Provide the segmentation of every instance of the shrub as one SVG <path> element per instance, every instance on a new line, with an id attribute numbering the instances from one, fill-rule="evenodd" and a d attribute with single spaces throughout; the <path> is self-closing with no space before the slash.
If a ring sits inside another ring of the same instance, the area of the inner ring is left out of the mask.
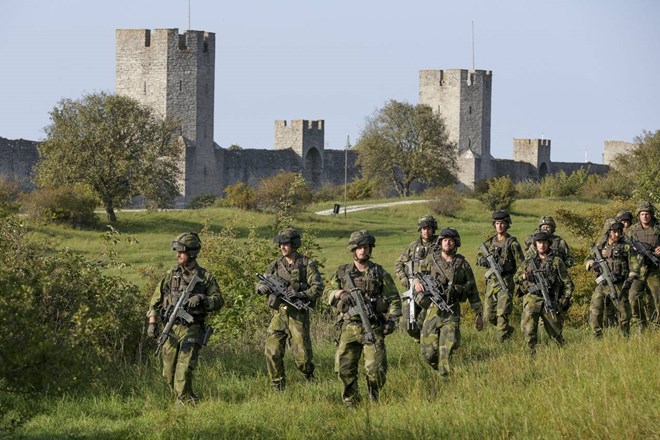
<path id="1" fill-rule="evenodd" d="M 372 198 L 380 194 L 377 189 L 378 185 L 377 185 L 376 181 L 363 177 L 349 183 L 347 187 L 347 194 L 348 200 L 362 200 Z"/>
<path id="2" fill-rule="evenodd" d="M 464 196 L 453 189 L 444 187 L 446 188 L 436 188 L 429 190 L 426 194 L 431 200 L 428 204 L 429 209 L 434 213 L 442 216 L 455 217 L 457 212 L 461 210 L 464 206 Z"/>
<path id="3" fill-rule="evenodd" d="M 18 202 L 19 186 L 18 182 L 6 178 L 0 175 L 0 217 L 4 217 L 7 215 L 17 213 L 20 206 Z"/>
<path id="4" fill-rule="evenodd" d="M 488 191 L 480 196 L 480 200 L 491 210 L 508 210 L 515 200 L 515 189 L 511 179 L 507 176 L 504 176 L 488 180 Z"/>
<path id="5" fill-rule="evenodd" d="M 188 206 L 188 208 L 193 209 L 200 209 L 208 207 L 213 206 L 218 199 L 217 195 L 209 194 L 204 194 L 193 197 Z"/>
<path id="6" fill-rule="evenodd" d="M 540 193 L 540 183 L 537 181 L 529 179 L 524 180 L 519 182 L 514 185 L 516 196 L 521 199 L 528 199 L 535 198 L 539 197 Z"/>
<path id="7" fill-rule="evenodd" d="M 564 197 L 578 194 L 581 188 L 587 182 L 588 172 L 583 168 L 580 169 L 568 175 L 564 171 L 543 177 L 540 186 L 540 195 L 544 197 Z"/>
<path id="8" fill-rule="evenodd" d="M 609 199 L 618 198 L 630 198 L 633 193 L 633 187 L 631 184 L 630 179 L 625 177 L 616 171 L 611 171 L 604 176 L 600 176 L 595 174 L 588 176 L 587 180 L 581 188 L 579 193 L 582 197 L 589 198 Z"/>
<path id="9" fill-rule="evenodd" d="M 238 208 L 244 210 L 248 210 L 256 208 L 256 191 L 243 182 L 240 182 L 226 187 L 224 191 L 225 197 L 222 202 L 224 206 Z"/>
<path id="10" fill-rule="evenodd" d="M 93 213 L 98 204 L 98 200 L 89 189 L 82 185 L 65 185 L 58 187 L 45 187 L 36 189 L 22 197 L 23 206 L 28 216 L 39 222 L 64 224 L 74 227 L 90 227 L 98 224 L 98 217 Z"/>
<path id="11" fill-rule="evenodd" d="M 335 185 L 330 183 L 327 183 L 313 193 L 313 202 L 324 202 L 336 200 L 343 200 L 344 192 L 344 186 Z"/>
<path id="12" fill-rule="evenodd" d="M 256 194 L 257 207 L 266 210 L 287 212 L 300 209 L 312 201 L 312 194 L 304 179 L 300 173 L 288 172 L 290 173 L 282 173 L 263 179 L 259 182 Z"/>

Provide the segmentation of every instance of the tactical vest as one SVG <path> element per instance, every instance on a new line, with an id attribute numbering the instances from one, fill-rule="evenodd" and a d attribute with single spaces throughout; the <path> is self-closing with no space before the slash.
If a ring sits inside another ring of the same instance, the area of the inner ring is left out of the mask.
<path id="1" fill-rule="evenodd" d="M 458 294 L 458 290 L 465 292 L 469 289 L 467 275 L 464 269 L 466 262 L 464 257 L 460 254 L 456 254 L 450 263 L 446 262 L 442 257 L 440 252 L 434 252 L 432 256 L 431 274 L 445 289 L 449 294 L 448 302 L 453 303 L 464 299 Z M 454 286 L 460 286 L 460 289 L 449 289 L 450 283 Z"/>
<path id="2" fill-rule="evenodd" d="M 435 241 L 434 239 L 430 240 L 425 246 L 421 238 L 418 238 L 413 247 L 410 251 L 408 256 L 409 260 L 413 262 L 413 273 L 418 273 L 421 261 L 427 256 Z M 412 274 L 407 273 L 408 269 L 407 264 L 404 268 L 407 276 L 410 277 Z"/>
<path id="3" fill-rule="evenodd" d="M 160 311 L 165 314 L 170 307 L 175 305 L 181 293 L 185 292 L 192 277 L 192 273 L 186 275 L 182 267 L 176 266 L 171 271 L 171 277 L 169 281 L 169 290 L 164 293 L 163 300 L 163 305 Z M 193 288 L 189 295 L 190 296 L 198 294 L 205 294 L 206 289 L 204 283 L 207 270 L 198 265 L 195 269 L 199 280 Z M 202 306 L 187 310 L 195 318 L 195 322 L 203 321 L 207 313 Z"/>
<path id="4" fill-rule="evenodd" d="M 281 258 L 272 265 L 268 273 L 276 275 L 290 283 L 295 290 L 305 290 L 309 287 L 307 283 L 307 267 L 309 264 L 309 260 L 306 256 L 298 255 L 297 259 L 292 263 L 290 271 L 284 257 Z"/>
<path id="5" fill-rule="evenodd" d="M 628 253 L 625 244 L 617 241 L 613 246 L 605 245 L 603 248 L 599 249 L 602 256 L 608 266 L 613 278 L 613 283 L 618 283 L 624 281 L 628 276 L 629 271 L 628 258 Z"/>
<path id="6" fill-rule="evenodd" d="M 561 296 L 563 281 L 559 278 L 558 269 L 560 257 L 556 256 L 552 251 L 547 256 L 545 260 L 541 260 L 536 252 L 531 258 L 535 258 L 536 265 L 540 272 L 542 272 L 548 284 L 549 289 L 552 296 L 555 300 Z M 528 260 L 526 263 L 527 270 L 532 270 L 531 264 Z M 536 295 L 542 295 L 539 291 Z"/>
<path id="7" fill-rule="evenodd" d="M 515 237 L 509 236 L 502 242 L 497 242 L 495 237 L 490 238 L 490 243 L 489 250 L 492 254 L 502 269 L 502 275 L 504 276 L 514 274 L 516 270 L 516 263 L 513 252 L 511 250 L 511 245 L 516 239 Z"/>
<path id="8" fill-rule="evenodd" d="M 651 226 L 645 229 L 644 230 L 639 222 L 635 225 L 631 234 L 634 239 L 643 243 L 649 244 L 654 247 L 656 247 L 660 244 L 658 235 L 660 234 L 656 222 L 653 222 Z"/>
<path id="9" fill-rule="evenodd" d="M 365 304 L 370 304 L 374 313 L 378 315 L 383 314 L 389 310 L 389 303 L 383 292 L 385 271 L 381 266 L 375 263 L 370 263 L 368 268 L 365 272 L 361 272 L 355 268 L 354 264 L 347 264 L 339 268 L 336 275 L 344 290 L 350 290 L 346 285 L 344 277 L 350 277 L 355 287 L 363 293 Z"/>

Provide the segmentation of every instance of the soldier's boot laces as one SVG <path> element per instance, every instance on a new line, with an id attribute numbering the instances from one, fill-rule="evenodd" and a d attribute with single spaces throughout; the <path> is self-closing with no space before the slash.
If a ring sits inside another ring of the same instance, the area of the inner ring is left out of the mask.
<path id="1" fill-rule="evenodd" d="M 286 386 L 286 380 L 284 379 L 280 379 L 282 380 L 273 381 L 271 385 L 272 385 L 273 390 L 280 392 L 285 390 Z"/>

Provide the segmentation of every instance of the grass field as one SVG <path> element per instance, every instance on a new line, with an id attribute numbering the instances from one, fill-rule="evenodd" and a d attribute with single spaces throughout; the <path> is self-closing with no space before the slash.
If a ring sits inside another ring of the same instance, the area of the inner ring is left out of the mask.
<path id="1" fill-rule="evenodd" d="M 216 341 L 203 350 L 194 384 L 204 400 L 196 407 L 177 408 L 160 376 L 157 358 L 149 355 L 141 365 L 118 365 L 116 380 L 92 386 L 88 391 L 33 402 L 35 416 L 13 434 L 17 438 L 53 439 L 198 438 L 312 439 L 341 438 L 369 439 L 373 438 L 558 439 L 660 439 L 659 371 L 660 331 L 652 330 L 624 339 L 617 332 L 608 330 L 603 340 L 594 341 L 586 327 L 565 329 L 566 346 L 560 349 L 543 337 L 535 360 L 529 358 L 519 328 L 507 344 L 497 344 L 494 329 L 490 326 L 478 334 L 471 318 L 463 321 L 461 347 L 453 358 L 454 374 L 447 380 L 438 376 L 422 361 L 417 344 L 400 329 L 387 338 L 389 373 L 380 404 L 363 403 L 355 410 L 346 410 L 341 403 L 341 386 L 333 371 L 334 347 L 330 333 L 331 322 L 319 312 L 312 317 L 317 381 L 307 385 L 287 354 L 288 388 L 280 394 L 270 390 L 262 349 L 265 333 L 246 335 L 242 340 L 221 344 Z M 130 265 L 120 273 L 140 284 L 140 269 L 160 263 L 175 264 L 169 243 L 180 232 L 200 229 L 205 223 L 214 231 L 233 221 L 245 235 L 252 224 L 263 237 L 272 237 L 273 215 L 223 209 L 191 211 L 119 213 L 116 228 L 126 235 L 134 235 L 140 243 L 118 248 L 119 257 Z M 351 260 L 345 249 L 351 230 L 369 229 L 377 238 L 373 259 L 391 271 L 396 258 L 408 243 L 416 238 L 416 219 L 428 212 L 424 204 L 369 210 L 326 218 L 312 213 L 329 206 L 316 205 L 295 217 L 297 227 L 314 233 L 321 247 L 326 279 L 337 265 Z M 461 252 L 473 263 L 478 244 L 491 229 L 490 213 L 478 201 L 470 200 L 456 218 L 439 218 L 439 225 L 457 227 L 462 239 Z M 520 200 L 512 206 L 513 227 L 510 232 L 522 240 L 533 231 L 542 215 L 551 215 L 559 207 L 581 212 L 590 205 L 583 200 Z M 59 247 L 67 247 L 95 259 L 104 251 L 97 231 L 84 231 L 42 226 L 32 228 L 34 238 L 47 239 Z M 559 226 L 558 231 L 571 245 L 578 241 Z M 483 268 L 474 268 L 478 279 L 483 279 Z M 364 395 L 366 388 L 361 371 L 361 390 Z"/>

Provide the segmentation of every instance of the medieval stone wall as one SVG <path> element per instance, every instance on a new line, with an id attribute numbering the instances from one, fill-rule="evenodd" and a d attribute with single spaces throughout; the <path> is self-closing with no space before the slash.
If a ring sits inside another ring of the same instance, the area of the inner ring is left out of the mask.
<path id="1" fill-rule="evenodd" d="M 602 160 L 603 164 L 607 165 L 611 165 L 616 156 L 622 154 L 626 154 L 638 147 L 638 144 L 621 141 L 606 140 L 602 156 Z"/>
<path id="2" fill-rule="evenodd" d="M 20 188 L 26 190 L 34 187 L 31 181 L 33 174 L 33 168 L 36 164 L 38 160 L 38 152 L 37 148 L 38 142 L 23 139 L 13 140 L 0 137 L 0 156 L 2 159 L 0 162 L 0 176 L 20 183 Z"/>

